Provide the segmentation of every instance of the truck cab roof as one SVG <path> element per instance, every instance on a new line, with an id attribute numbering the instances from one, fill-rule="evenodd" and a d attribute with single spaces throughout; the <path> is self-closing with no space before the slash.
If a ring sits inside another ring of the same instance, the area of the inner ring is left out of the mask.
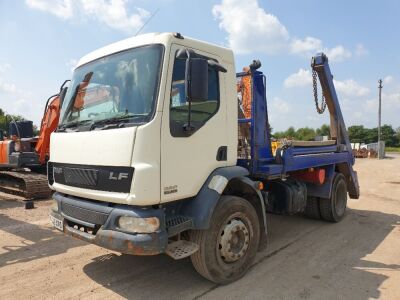
<path id="1" fill-rule="evenodd" d="M 77 65 L 79 67 L 85 64 L 108 55 L 141 46 L 153 44 L 159 44 L 168 45 L 174 42 L 180 41 L 180 44 L 188 45 L 192 48 L 196 49 L 197 48 L 221 57 L 221 60 L 229 63 L 233 63 L 233 51 L 224 47 L 187 37 L 177 33 L 165 32 L 167 33 L 149 33 L 136 36 L 125 39 L 108 45 L 93 51 L 87 54 L 80 59 Z"/>

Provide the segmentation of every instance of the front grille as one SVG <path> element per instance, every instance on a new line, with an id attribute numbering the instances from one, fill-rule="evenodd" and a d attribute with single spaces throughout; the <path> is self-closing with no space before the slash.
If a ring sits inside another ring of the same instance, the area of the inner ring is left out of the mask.
<path id="1" fill-rule="evenodd" d="M 65 216 L 69 217 L 89 223 L 99 225 L 104 225 L 107 220 L 109 215 L 105 213 L 90 210 L 79 207 L 65 203 L 62 203 L 62 212 Z"/>
<path id="2" fill-rule="evenodd" d="M 96 186 L 97 182 L 97 175 L 98 171 L 94 169 L 69 168 L 66 167 L 63 169 L 64 173 L 64 178 L 66 183 L 69 184 L 77 185 L 90 186 Z"/>

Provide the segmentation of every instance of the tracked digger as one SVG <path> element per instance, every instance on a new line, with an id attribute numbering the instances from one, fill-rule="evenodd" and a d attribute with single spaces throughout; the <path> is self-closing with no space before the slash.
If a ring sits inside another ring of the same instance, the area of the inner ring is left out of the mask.
<path id="1" fill-rule="evenodd" d="M 4 131 L 0 131 L 0 191 L 10 194 L 21 196 L 27 199 L 32 199 L 45 198 L 50 196 L 51 190 L 49 189 L 46 175 L 47 171 L 46 165 L 49 158 L 50 146 L 50 135 L 56 128 L 58 124 L 61 104 L 61 100 L 66 91 L 65 85 L 69 81 L 65 81 L 61 87 L 60 92 L 47 99 L 42 120 L 40 126 L 40 131 L 38 136 L 34 136 L 32 121 L 15 121 L 11 116 L 7 136 Z"/>

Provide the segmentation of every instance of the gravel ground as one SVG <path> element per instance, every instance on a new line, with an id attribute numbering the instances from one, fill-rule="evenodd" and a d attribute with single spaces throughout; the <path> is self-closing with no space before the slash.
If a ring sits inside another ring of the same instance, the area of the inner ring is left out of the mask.
<path id="1" fill-rule="evenodd" d="M 255 263 L 249 273 L 239 281 L 226 286 L 219 286 L 205 280 L 194 271 L 189 259 L 175 261 L 166 256 L 138 257 L 123 255 L 65 236 L 50 227 L 48 219 L 48 212 L 51 204 L 49 200 L 37 202 L 34 210 L 25 210 L 22 200 L 0 194 L 0 299 L 38 299 L 51 298 L 64 299 L 68 298 L 113 299 L 125 298 L 138 299 L 266 299 L 367 299 L 371 298 L 400 299 L 400 155 L 390 154 L 385 160 L 367 159 L 357 159 L 356 166 L 359 176 L 362 194 L 359 200 L 349 200 L 347 216 L 340 224 L 333 224 L 307 219 L 300 216 L 282 216 L 268 215 L 269 231 L 269 245 L 265 251 L 259 252 Z"/>

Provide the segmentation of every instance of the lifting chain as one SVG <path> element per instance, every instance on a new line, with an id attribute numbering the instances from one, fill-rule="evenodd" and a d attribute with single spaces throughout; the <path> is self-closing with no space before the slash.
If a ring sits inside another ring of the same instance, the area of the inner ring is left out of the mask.
<path id="1" fill-rule="evenodd" d="M 313 68 L 312 72 L 313 88 L 313 90 L 315 103 L 317 112 L 320 114 L 323 114 L 326 108 L 326 102 L 323 89 L 321 85 L 322 92 L 321 105 L 320 107 L 319 104 L 318 96 L 317 81 L 317 74 L 315 70 Z"/>

